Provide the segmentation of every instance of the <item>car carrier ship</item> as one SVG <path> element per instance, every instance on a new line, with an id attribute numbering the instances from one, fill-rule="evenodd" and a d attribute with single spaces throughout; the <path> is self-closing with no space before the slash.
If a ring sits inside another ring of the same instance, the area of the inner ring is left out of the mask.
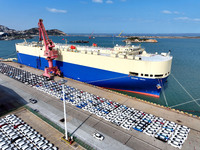
<path id="1" fill-rule="evenodd" d="M 55 44 L 52 49 L 57 53 L 57 57 L 52 60 L 52 65 L 55 65 L 62 72 L 63 76 L 74 79 L 79 81 L 113 90 L 129 92 L 151 96 L 155 97 L 159 97 L 164 84 L 171 71 L 172 57 L 168 51 L 168 53 L 154 54 L 147 53 L 143 47 L 139 46 L 128 45 L 124 46 L 117 45 L 113 48 L 109 48 L 97 47 L 97 45 L 89 46 L 85 46 L 61 44 Z M 39 69 L 44 69 L 48 67 L 48 62 L 45 57 L 46 49 L 44 37 L 42 41 L 36 42 L 30 42 L 16 43 L 16 48 L 18 60 L 18 63 L 22 64 Z"/>

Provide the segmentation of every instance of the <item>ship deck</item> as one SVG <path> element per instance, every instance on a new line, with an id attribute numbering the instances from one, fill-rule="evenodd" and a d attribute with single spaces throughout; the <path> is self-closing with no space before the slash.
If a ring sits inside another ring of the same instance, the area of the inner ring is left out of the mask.
<path id="1" fill-rule="evenodd" d="M 69 127 L 74 131 L 74 127 L 78 127 L 77 132 L 81 134 L 86 141 L 92 143 L 98 147 L 103 148 L 100 146 L 108 146 L 107 148 L 111 149 L 112 144 L 116 144 L 116 141 L 121 144 L 117 144 L 118 148 L 133 149 L 142 149 L 146 150 L 153 149 L 177 149 L 170 145 L 162 142 L 154 138 L 138 132 L 134 130 L 128 131 L 122 128 L 112 124 L 96 116 L 75 107 L 69 104 L 67 106 L 67 110 Z M 68 80 L 67 85 L 83 90 L 88 92 L 111 100 L 142 111 L 174 122 L 180 124 L 187 126 L 191 129 L 187 139 L 183 145 L 182 150 L 193 149 L 200 149 L 199 145 L 200 141 L 199 137 L 200 133 L 200 118 L 191 116 L 175 110 L 173 110 L 154 104 L 132 97 L 116 93 L 112 91 L 86 84 L 81 82 L 66 78 Z M 62 101 L 58 100 L 35 89 L 27 86 L 4 75 L 0 74 L 0 81 L 1 85 L 11 89 L 17 93 L 22 98 L 26 101 L 31 97 L 38 99 L 39 101 L 38 105 L 31 105 L 31 107 L 39 109 L 41 113 L 56 123 L 63 127 L 65 126 L 58 121 L 62 118 Z M 94 130 L 98 130 L 106 136 L 105 140 L 101 143 L 93 141 L 95 139 L 88 137 Z M 39 70 L 29 67 L 23 65 L 23 69 L 31 72 L 37 74 L 41 75 L 44 71 Z M 19 64 L 11 62 L 5 62 L 8 64 L 15 67 L 19 68 Z M 55 78 L 56 82 L 62 78 L 56 77 Z M 88 133 L 83 132 L 84 130 Z"/>
<path id="2" fill-rule="evenodd" d="M 141 58 L 140 61 L 155 62 L 157 62 L 168 61 L 172 59 L 172 56 L 166 54 L 166 56 L 159 54 L 155 54 L 147 53 L 146 55 L 146 51 L 144 55 L 143 54 L 137 55 L 134 54 L 130 55 L 126 55 L 129 57 L 124 57 L 124 53 L 119 53 L 119 55 L 118 57 L 114 56 L 117 54 L 114 52 L 114 48 L 104 47 L 99 47 L 87 46 L 75 45 L 75 47 L 78 47 L 78 51 L 75 52 L 78 53 L 85 53 L 85 51 L 87 51 L 87 55 L 93 53 L 91 54 L 97 55 L 111 57 L 113 57 L 121 59 L 126 59 L 135 60 L 135 57 L 139 57 Z M 40 48 L 45 46 L 40 43 L 34 42 L 30 42 L 32 43 L 17 43 L 17 45 L 28 46 L 32 47 L 36 47 Z M 69 50 L 70 47 L 74 45 L 68 44 L 68 45 L 57 43 L 56 44 L 55 49 L 59 50 Z M 136 46 L 136 51 L 144 48 L 139 47 L 138 50 Z M 126 47 L 124 46 L 123 46 L 121 47 Z"/>

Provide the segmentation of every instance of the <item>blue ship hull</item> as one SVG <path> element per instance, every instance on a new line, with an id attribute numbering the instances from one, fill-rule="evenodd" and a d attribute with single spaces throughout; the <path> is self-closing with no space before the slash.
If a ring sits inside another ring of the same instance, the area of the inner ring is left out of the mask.
<path id="1" fill-rule="evenodd" d="M 165 82 L 167 78 L 159 79 L 151 79 L 132 76 L 127 75 L 129 74 L 124 74 L 105 70 L 93 68 L 85 66 L 64 62 L 53 60 L 53 65 L 56 65 L 61 71 L 65 77 L 71 78 L 80 81 L 88 83 L 93 85 L 102 87 L 110 89 L 129 92 L 147 95 L 150 96 L 159 97 L 161 89 L 157 89 L 157 85 Z M 47 60 L 41 57 L 39 57 L 18 53 L 18 63 L 19 63 L 32 67 L 39 69 L 44 70 L 44 68 L 48 66 L 48 64 Z"/>

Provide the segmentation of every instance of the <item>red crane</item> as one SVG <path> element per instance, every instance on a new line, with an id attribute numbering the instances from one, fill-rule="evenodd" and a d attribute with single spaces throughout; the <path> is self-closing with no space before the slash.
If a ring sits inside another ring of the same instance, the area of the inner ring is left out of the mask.
<path id="1" fill-rule="evenodd" d="M 44 76 L 51 78 L 52 76 L 49 74 L 52 73 L 55 75 L 57 75 L 61 76 L 61 73 L 57 66 L 53 66 L 53 60 L 58 57 L 58 51 L 53 49 L 55 46 L 52 40 L 50 40 L 46 32 L 45 28 L 43 24 L 43 20 L 41 19 L 40 18 L 38 23 L 39 29 L 39 41 L 42 41 L 42 38 L 45 46 L 44 56 L 48 57 L 46 59 L 48 62 L 49 67 L 47 67 L 46 66 L 45 71 L 43 75 Z"/>
<path id="2" fill-rule="evenodd" d="M 96 38 L 93 36 L 94 30 L 89 37 L 89 39 L 90 39 L 94 38 L 92 39 Z"/>

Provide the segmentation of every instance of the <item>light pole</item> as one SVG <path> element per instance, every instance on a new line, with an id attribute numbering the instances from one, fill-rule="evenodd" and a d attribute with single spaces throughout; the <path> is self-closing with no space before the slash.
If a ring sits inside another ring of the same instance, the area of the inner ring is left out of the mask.
<path id="1" fill-rule="evenodd" d="M 67 127 L 66 114 L 66 108 L 65 97 L 64 92 L 65 94 L 64 89 L 64 84 L 68 81 L 64 79 L 62 79 L 57 82 L 61 85 L 62 85 L 63 91 L 63 103 L 64 111 L 64 115 L 65 129 L 65 139 L 68 140 Z"/>

